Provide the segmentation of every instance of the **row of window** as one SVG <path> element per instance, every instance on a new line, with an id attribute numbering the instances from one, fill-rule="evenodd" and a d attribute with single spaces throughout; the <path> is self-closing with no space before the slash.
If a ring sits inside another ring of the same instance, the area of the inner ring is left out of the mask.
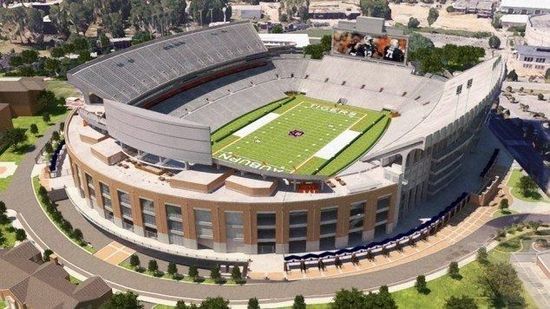
<path id="1" fill-rule="evenodd" d="M 533 62 L 535 60 L 536 63 L 544 63 L 546 62 L 546 58 L 540 58 L 528 57 L 524 57 L 524 62 Z"/>
<path id="2" fill-rule="evenodd" d="M 275 252 L 276 226 L 276 212 L 263 212 L 256 215 L 257 223 L 258 253 Z M 299 252 L 305 244 L 307 237 L 308 211 L 293 211 L 289 213 L 289 244 L 294 243 L 292 252 Z M 244 245 L 244 237 L 242 212 L 225 211 L 225 229 L 228 247 L 227 251 L 237 251 Z M 194 216 L 197 239 L 200 248 L 213 248 L 213 231 L 211 210 L 206 209 L 194 209 Z M 334 249 L 334 241 L 337 229 L 338 207 L 334 206 L 321 209 L 320 234 L 323 248 L 331 245 Z M 184 231 L 181 209 L 178 205 L 165 204 L 168 235 L 168 241 L 174 244 L 183 245 Z M 154 201 L 144 198 L 139 198 L 139 202 L 143 224 L 143 233 L 145 237 L 158 238 L 157 221 Z M 349 217 L 350 244 L 361 240 L 364 222 L 366 202 L 359 202 L 351 205 Z M 134 218 L 131 195 L 123 191 L 116 190 L 122 216 L 122 227 L 128 230 L 134 231 Z M 99 182 L 100 197 L 104 206 L 105 218 L 114 222 L 114 215 L 111 189 L 106 185 Z M 387 221 L 390 203 L 390 196 L 378 200 L 377 204 L 376 223 Z M 92 207 L 96 206 L 96 193 L 92 177 L 85 172 L 86 185 L 89 192 L 89 199 Z M 81 175 L 77 166 L 77 175 Z"/>

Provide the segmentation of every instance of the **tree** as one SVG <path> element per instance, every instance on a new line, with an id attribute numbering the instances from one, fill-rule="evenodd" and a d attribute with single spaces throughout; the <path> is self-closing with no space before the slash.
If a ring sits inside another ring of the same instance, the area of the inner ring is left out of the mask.
<path id="1" fill-rule="evenodd" d="M 214 280 L 217 283 L 223 283 L 223 279 L 221 275 L 220 270 L 218 266 L 215 266 L 215 267 L 211 269 L 210 276 L 210 278 Z"/>
<path id="2" fill-rule="evenodd" d="M 158 264 L 156 260 L 155 259 L 151 259 L 148 263 L 148 271 L 152 273 L 159 271 L 158 270 Z"/>
<path id="3" fill-rule="evenodd" d="M 25 230 L 21 229 L 16 229 L 15 233 L 15 237 L 17 241 L 24 241 L 27 237 Z"/>
<path id="4" fill-rule="evenodd" d="M 31 124 L 30 128 L 30 132 L 35 135 L 39 134 L 38 133 L 38 129 L 37 125 L 33 123 L 34 124 Z"/>
<path id="5" fill-rule="evenodd" d="M 528 224 L 531 229 L 532 229 L 535 234 L 538 234 L 538 229 L 540 228 L 541 224 L 541 222 L 539 221 L 529 221 Z"/>
<path id="6" fill-rule="evenodd" d="M 238 280 L 239 282 L 242 278 L 242 275 L 239 267 L 238 266 L 234 266 L 232 270 L 231 275 L 232 279 L 237 282 Z"/>
<path id="7" fill-rule="evenodd" d="M 306 306 L 304 297 L 301 295 L 296 295 L 294 299 L 293 306 L 292 304 L 292 309 L 306 309 Z"/>
<path id="8" fill-rule="evenodd" d="M 363 308 L 365 307 L 366 299 L 365 294 L 361 291 L 357 290 L 355 287 L 349 290 L 342 289 L 336 293 L 332 305 L 331 303 L 331 308 L 338 309 L 348 309 Z"/>
<path id="9" fill-rule="evenodd" d="M 28 137 L 25 133 L 26 130 L 22 128 L 13 128 L 6 131 L 5 132 L 0 141 L 1 141 L 0 144 L 4 144 L 11 145 L 15 148 L 20 144 L 26 142 Z"/>
<path id="10" fill-rule="evenodd" d="M 112 296 L 109 300 L 100 307 L 102 309 L 142 309 L 143 305 L 137 299 L 138 295 L 131 292 L 127 292 L 125 293 L 117 293 Z"/>
<path id="11" fill-rule="evenodd" d="M 453 261 L 449 265 L 449 276 L 455 279 L 462 277 L 460 275 L 458 263 Z"/>
<path id="12" fill-rule="evenodd" d="M 50 257 L 53 253 L 54 252 L 50 249 L 45 249 L 43 253 L 43 258 L 42 258 L 44 262 L 46 262 L 50 261 Z"/>
<path id="13" fill-rule="evenodd" d="M 514 82 L 518 81 L 519 76 L 518 75 L 515 70 L 512 70 L 508 73 L 507 78 L 507 79 Z"/>
<path id="14" fill-rule="evenodd" d="M 247 309 L 260 309 L 260 307 L 259 302 L 257 298 L 250 298 L 247 305 Z"/>
<path id="15" fill-rule="evenodd" d="M 60 135 L 58 131 L 53 131 L 52 133 L 52 137 L 51 137 L 53 141 L 59 141 L 60 139 Z"/>
<path id="16" fill-rule="evenodd" d="M 83 240 L 83 234 L 81 230 L 77 228 L 75 230 L 74 228 L 72 235 L 74 239 L 80 242 L 84 241 Z"/>
<path id="17" fill-rule="evenodd" d="M 223 21 L 224 19 L 224 14 L 222 8 L 226 7 L 225 15 L 225 19 L 229 21 L 231 17 L 231 8 L 228 0 L 196 0 L 191 2 L 189 10 L 191 15 L 195 21 L 202 25 L 210 23 L 210 21 L 214 22 Z"/>
<path id="18" fill-rule="evenodd" d="M 122 18 L 120 14 L 121 13 L 114 12 L 116 13 L 111 13 L 104 16 L 104 20 L 103 20 L 107 30 L 109 31 L 114 38 L 120 38 L 125 36 L 123 22 Z"/>
<path id="19" fill-rule="evenodd" d="M 150 32 L 146 31 L 140 31 L 133 35 L 131 43 L 133 45 L 135 45 L 149 41 L 153 39 L 153 35 Z"/>
<path id="20" fill-rule="evenodd" d="M 408 22 L 407 27 L 410 29 L 415 29 L 419 27 L 420 23 L 421 22 L 417 19 L 413 17 L 410 17 Z"/>
<path id="21" fill-rule="evenodd" d="M 52 145 L 50 142 L 47 142 L 44 147 L 44 151 L 48 154 L 50 154 L 54 152 Z"/>
<path id="22" fill-rule="evenodd" d="M 48 71 L 49 76 L 58 76 L 59 72 L 61 68 L 61 63 L 58 59 L 52 58 L 46 58 L 44 64 L 44 68 L 47 72 Z"/>
<path id="23" fill-rule="evenodd" d="M 312 59 L 322 59 L 322 58 L 324 54 L 323 46 L 320 44 L 311 44 L 304 47 L 303 51 L 305 55 L 310 55 Z"/>
<path id="24" fill-rule="evenodd" d="M 536 191 L 538 187 L 536 183 L 531 177 L 524 175 L 522 176 L 521 176 L 518 183 L 518 187 L 523 195 L 525 196 L 531 194 L 531 193 Z"/>
<path id="25" fill-rule="evenodd" d="M 429 290 L 427 286 L 426 279 L 424 275 L 418 275 L 416 279 L 415 287 L 419 293 L 426 294 L 430 293 L 429 292 Z"/>
<path id="26" fill-rule="evenodd" d="M 80 51 L 78 55 L 78 60 L 80 63 L 84 63 L 91 60 L 92 58 L 89 51 L 88 51 L 82 50 L 84 51 Z"/>
<path id="27" fill-rule="evenodd" d="M 283 26 L 281 24 L 277 24 L 271 29 L 271 33 L 283 33 L 284 31 Z"/>
<path id="28" fill-rule="evenodd" d="M 496 308 L 508 307 L 518 307 L 523 305 L 525 301 L 522 295 L 522 284 L 514 268 L 508 263 L 489 264 L 479 278 L 479 282 L 484 291 L 485 295 L 490 298 Z"/>
<path id="29" fill-rule="evenodd" d="M 409 37 L 409 41 L 408 46 L 409 54 L 412 54 L 416 52 L 421 49 L 429 49 L 434 48 L 434 43 L 428 38 L 420 34 L 421 33 L 413 32 Z"/>
<path id="30" fill-rule="evenodd" d="M 541 93 L 540 92 L 537 96 L 538 100 L 543 101 L 544 99 L 544 95 Z"/>
<path id="31" fill-rule="evenodd" d="M 61 47 L 53 47 L 50 52 L 51 56 L 55 58 L 60 58 L 65 56 L 65 52 L 63 48 Z"/>
<path id="32" fill-rule="evenodd" d="M 132 254 L 129 261 L 130 265 L 134 268 L 138 267 L 140 264 L 140 260 L 138 255 L 134 254 Z"/>
<path id="33" fill-rule="evenodd" d="M 509 203 L 508 199 L 505 198 L 501 200 L 499 206 L 500 210 L 503 211 L 505 210 L 509 207 Z"/>
<path id="34" fill-rule="evenodd" d="M 438 19 L 439 15 L 439 14 L 438 10 L 434 8 L 430 8 L 429 11 L 427 19 L 429 26 L 430 26 Z"/>
<path id="35" fill-rule="evenodd" d="M 452 13 L 456 11 L 456 9 L 451 5 L 450 5 L 446 7 L 446 11 L 449 13 Z"/>
<path id="36" fill-rule="evenodd" d="M 31 64 L 35 63 L 38 59 L 39 54 L 38 53 L 36 50 L 23 50 L 21 53 L 22 62 L 26 64 Z"/>
<path id="37" fill-rule="evenodd" d="M 367 16 L 383 18 L 387 19 L 391 19 L 391 10 L 389 7 L 388 1 L 384 0 L 360 0 L 360 7 L 363 14 Z"/>
<path id="38" fill-rule="evenodd" d="M 490 47 L 493 49 L 499 49 L 499 48 L 501 44 L 501 40 L 496 36 L 494 35 L 490 37 L 488 42 Z"/>
<path id="39" fill-rule="evenodd" d="M 217 297 L 213 298 L 211 297 L 207 297 L 201 304 L 199 308 L 202 309 L 229 309 L 229 301 L 221 297 Z"/>
<path id="40" fill-rule="evenodd" d="M 323 50 L 323 51 L 327 52 L 331 50 L 332 44 L 332 36 L 330 35 L 323 35 L 323 36 L 321 39 L 321 40 L 320 44 Z"/>
<path id="41" fill-rule="evenodd" d="M 489 263 L 487 251 L 485 247 L 478 248 L 476 260 L 481 264 L 484 265 L 490 264 Z"/>
<path id="42" fill-rule="evenodd" d="M 178 271 L 176 264 L 173 262 L 169 262 L 167 269 L 167 273 L 172 276 L 176 275 Z"/>
<path id="43" fill-rule="evenodd" d="M 447 299 L 445 304 L 444 309 L 477 309 L 478 307 L 474 299 L 468 296 L 464 295 L 463 295 L 459 297 L 452 296 L 448 299 Z"/>
<path id="44" fill-rule="evenodd" d="M 49 123 L 51 121 L 51 117 L 50 117 L 49 113 L 44 113 L 42 116 L 43 121 L 47 123 Z"/>
<path id="45" fill-rule="evenodd" d="M 5 214 L 7 212 L 7 208 L 4 202 L 2 201 L 0 201 L 0 214 Z"/>
<path id="46" fill-rule="evenodd" d="M 193 265 L 191 265 L 190 267 L 189 265 L 188 273 L 189 277 L 193 278 L 191 279 L 196 279 L 198 276 L 199 275 L 197 267 Z"/>

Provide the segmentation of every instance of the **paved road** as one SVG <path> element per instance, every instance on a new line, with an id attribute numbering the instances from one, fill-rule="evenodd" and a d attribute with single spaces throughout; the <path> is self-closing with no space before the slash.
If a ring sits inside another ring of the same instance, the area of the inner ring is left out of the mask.
<path id="1" fill-rule="evenodd" d="M 522 221 L 537 220 L 550 222 L 550 215 L 537 215 L 521 214 L 494 219 L 469 236 L 452 246 L 422 259 L 381 271 L 347 277 L 290 282 L 282 282 L 247 284 L 243 286 L 218 286 L 191 284 L 151 278 L 111 265 L 96 258 L 72 243 L 53 225 L 41 210 L 33 194 L 30 176 L 34 163 L 33 159 L 37 150 L 28 154 L 18 168 L 11 185 L 0 197 L 11 208 L 19 212 L 24 218 L 23 223 L 33 230 L 27 232 L 41 245 L 50 248 L 60 256 L 64 264 L 86 275 L 99 275 L 112 287 L 119 290 L 130 289 L 145 296 L 174 300 L 182 299 L 189 300 L 200 300 L 208 296 L 220 296 L 232 300 L 233 304 L 243 303 L 251 297 L 256 297 L 263 301 L 282 301 L 291 300 L 297 293 L 309 297 L 329 296 L 338 289 L 355 287 L 363 289 L 373 289 L 385 284 L 389 285 L 414 278 L 419 274 L 425 274 L 446 266 L 450 261 L 457 260 L 487 244 L 498 229 L 510 224 Z M 45 137 L 36 142 L 38 150 L 46 141 Z M 44 135 L 49 136 L 52 129 Z"/>

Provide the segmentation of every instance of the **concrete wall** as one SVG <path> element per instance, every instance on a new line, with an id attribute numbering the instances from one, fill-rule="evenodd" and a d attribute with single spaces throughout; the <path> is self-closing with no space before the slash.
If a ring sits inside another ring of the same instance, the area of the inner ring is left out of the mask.
<path id="1" fill-rule="evenodd" d="M 170 116 L 116 102 L 105 100 L 104 106 L 107 117 L 107 127 L 110 136 L 123 143 L 139 150 L 162 157 L 177 160 L 208 165 L 212 164 L 210 133 L 209 127 L 197 124 Z"/>

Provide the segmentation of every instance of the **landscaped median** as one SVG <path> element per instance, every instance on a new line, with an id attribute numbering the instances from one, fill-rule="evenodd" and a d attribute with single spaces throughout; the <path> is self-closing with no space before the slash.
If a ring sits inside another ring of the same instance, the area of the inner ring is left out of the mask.
<path id="1" fill-rule="evenodd" d="M 57 209 L 57 205 L 51 202 L 47 195 L 47 191 L 40 183 L 39 176 L 34 176 L 32 179 L 32 185 L 36 198 L 43 210 L 60 231 L 61 231 L 74 243 L 92 254 L 96 252 L 96 249 L 84 240 L 84 236 L 79 228 L 74 229 L 69 221 L 65 220 L 61 212 Z"/>
<path id="2" fill-rule="evenodd" d="M 512 169 L 507 185 L 509 186 L 512 196 L 518 199 L 528 202 L 541 202 L 550 203 L 550 199 L 539 192 L 540 191 L 537 184 L 527 175 L 524 175 L 521 170 L 517 169 Z"/>
<path id="3" fill-rule="evenodd" d="M 170 262 L 167 268 L 166 272 L 160 270 L 158 267 L 157 261 L 153 259 L 148 262 L 147 268 L 141 266 L 141 261 L 137 255 L 134 254 L 126 260 L 120 263 L 119 266 L 131 271 L 135 271 L 144 275 L 169 280 L 181 281 L 191 283 L 214 284 L 218 284 L 241 285 L 246 283 L 246 279 L 242 277 L 242 274 L 239 267 L 233 267 L 230 278 L 222 277 L 219 267 L 215 267 L 211 269 L 209 279 L 208 277 L 200 276 L 196 266 L 190 266 L 187 275 L 179 274 L 176 263 Z"/>

